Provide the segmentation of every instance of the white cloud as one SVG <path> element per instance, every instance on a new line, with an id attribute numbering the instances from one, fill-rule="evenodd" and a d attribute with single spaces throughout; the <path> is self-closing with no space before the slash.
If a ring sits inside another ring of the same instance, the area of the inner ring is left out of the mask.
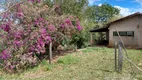
<path id="1" fill-rule="evenodd" d="M 133 11 L 133 9 L 126 8 L 119 6 L 114 6 L 114 7 L 119 9 L 120 10 L 120 14 L 123 16 L 126 16 L 134 13 L 136 11 Z"/>
<path id="2" fill-rule="evenodd" d="M 99 5 L 98 3 L 98 6 L 102 6 L 101 2 Z"/>
<path id="3" fill-rule="evenodd" d="M 96 1 L 97 2 L 102 1 L 100 0 L 87 0 L 89 1 L 89 5 L 94 5 Z"/>
<path id="4" fill-rule="evenodd" d="M 142 5 L 142 0 L 135 0 L 136 2 Z"/>
<path id="5" fill-rule="evenodd" d="M 138 8 L 134 9 L 135 12 L 141 12 L 142 14 L 142 0 L 135 0 L 132 2 L 136 2 L 140 4 L 141 6 Z"/>

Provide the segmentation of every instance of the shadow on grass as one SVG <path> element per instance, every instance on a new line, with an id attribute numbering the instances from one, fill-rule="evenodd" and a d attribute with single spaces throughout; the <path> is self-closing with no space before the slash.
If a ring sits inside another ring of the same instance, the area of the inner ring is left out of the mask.
<path id="1" fill-rule="evenodd" d="M 114 72 L 114 71 L 102 69 L 94 69 L 97 70 L 105 72 L 110 72 L 110 73 Z"/>

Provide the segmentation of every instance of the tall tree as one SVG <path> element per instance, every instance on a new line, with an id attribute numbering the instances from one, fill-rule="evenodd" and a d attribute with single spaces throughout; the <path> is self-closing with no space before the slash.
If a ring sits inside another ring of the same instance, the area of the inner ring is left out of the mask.
<path id="1" fill-rule="evenodd" d="M 96 5 L 88 7 L 88 9 L 86 11 L 86 15 L 88 15 L 89 20 L 93 21 L 97 23 L 102 22 L 106 22 L 113 17 L 119 14 L 119 9 L 116 8 L 106 3 L 105 3 L 100 6 L 96 6 Z"/>
<path id="2" fill-rule="evenodd" d="M 86 7 L 87 5 L 88 7 L 88 0 L 55 0 L 53 1 L 55 5 L 59 4 L 61 7 L 62 12 L 65 14 L 72 14 L 80 18 L 82 16 L 83 12 Z"/>

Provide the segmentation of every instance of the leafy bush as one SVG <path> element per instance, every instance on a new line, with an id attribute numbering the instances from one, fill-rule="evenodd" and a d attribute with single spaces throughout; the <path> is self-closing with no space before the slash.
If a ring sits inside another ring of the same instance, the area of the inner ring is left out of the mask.
<path id="1" fill-rule="evenodd" d="M 63 41 L 67 40 L 72 40 L 71 39 L 73 34 L 74 35 L 80 33 L 80 32 L 82 29 L 82 28 L 79 21 L 75 16 L 69 15 L 59 15 L 58 12 L 55 11 L 56 7 L 51 8 L 48 8 L 48 5 L 44 4 L 44 1 L 36 0 L 27 0 L 29 1 L 22 2 L 18 2 L 7 11 L 2 14 L 1 15 L 3 19 L 1 20 L 0 25 L 1 31 L 0 29 L 2 39 L 0 43 L 2 46 L 2 50 L 0 56 L 1 61 L 2 59 L 2 67 L 3 67 L 5 71 L 11 72 L 11 73 L 20 71 L 28 68 L 31 67 L 37 66 L 41 60 L 39 60 L 44 58 L 38 58 L 41 56 L 45 55 L 46 52 L 47 54 L 47 49 L 51 41 L 53 44 L 53 50 L 56 51 L 58 46 L 63 44 Z M 72 21 L 76 21 L 76 25 L 74 25 L 73 26 Z M 64 44 L 64 45 L 67 44 L 68 41 L 66 41 Z"/>

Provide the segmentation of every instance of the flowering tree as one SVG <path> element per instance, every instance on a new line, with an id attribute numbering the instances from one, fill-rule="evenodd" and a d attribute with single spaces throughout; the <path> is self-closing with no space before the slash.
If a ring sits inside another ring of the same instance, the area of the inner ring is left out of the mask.
<path id="1" fill-rule="evenodd" d="M 75 16 L 67 15 L 58 15 L 56 11 L 55 10 L 56 7 L 55 6 L 52 8 L 48 8 L 48 5 L 44 4 L 44 1 L 40 0 L 25 0 L 17 1 L 17 0 L 14 2 L 10 2 L 8 6 L 6 6 L 5 11 L 1 13 L 0 14 L 2 18 L 0 22 L 0 28 L 1 28 L 0 32 L 1 40 L 0 38 L 1 51 L 0 58 L 3 62 L 2 61 L 1 66 L 3 66 L 6 71 L 11 72 L 16 71 L 27 68 L 28 67 L 32 67 L 38 64 L 38 60 L 39 62 L 37 55 L 42 54 L 47 54 L 46 48 L 51 41 L 53 44 L 53 46 L 59 45 L 63 44 L 62 43 L 66 38 L 71 39 L 72 35 L 79 33 L 82 29 L 82 28 L 79 21 Z M 14 0 L 10 0 L 8 1 L 12 1 Z M 56 49 L 57 48 L 53 49 L 56 50 Z"/>

